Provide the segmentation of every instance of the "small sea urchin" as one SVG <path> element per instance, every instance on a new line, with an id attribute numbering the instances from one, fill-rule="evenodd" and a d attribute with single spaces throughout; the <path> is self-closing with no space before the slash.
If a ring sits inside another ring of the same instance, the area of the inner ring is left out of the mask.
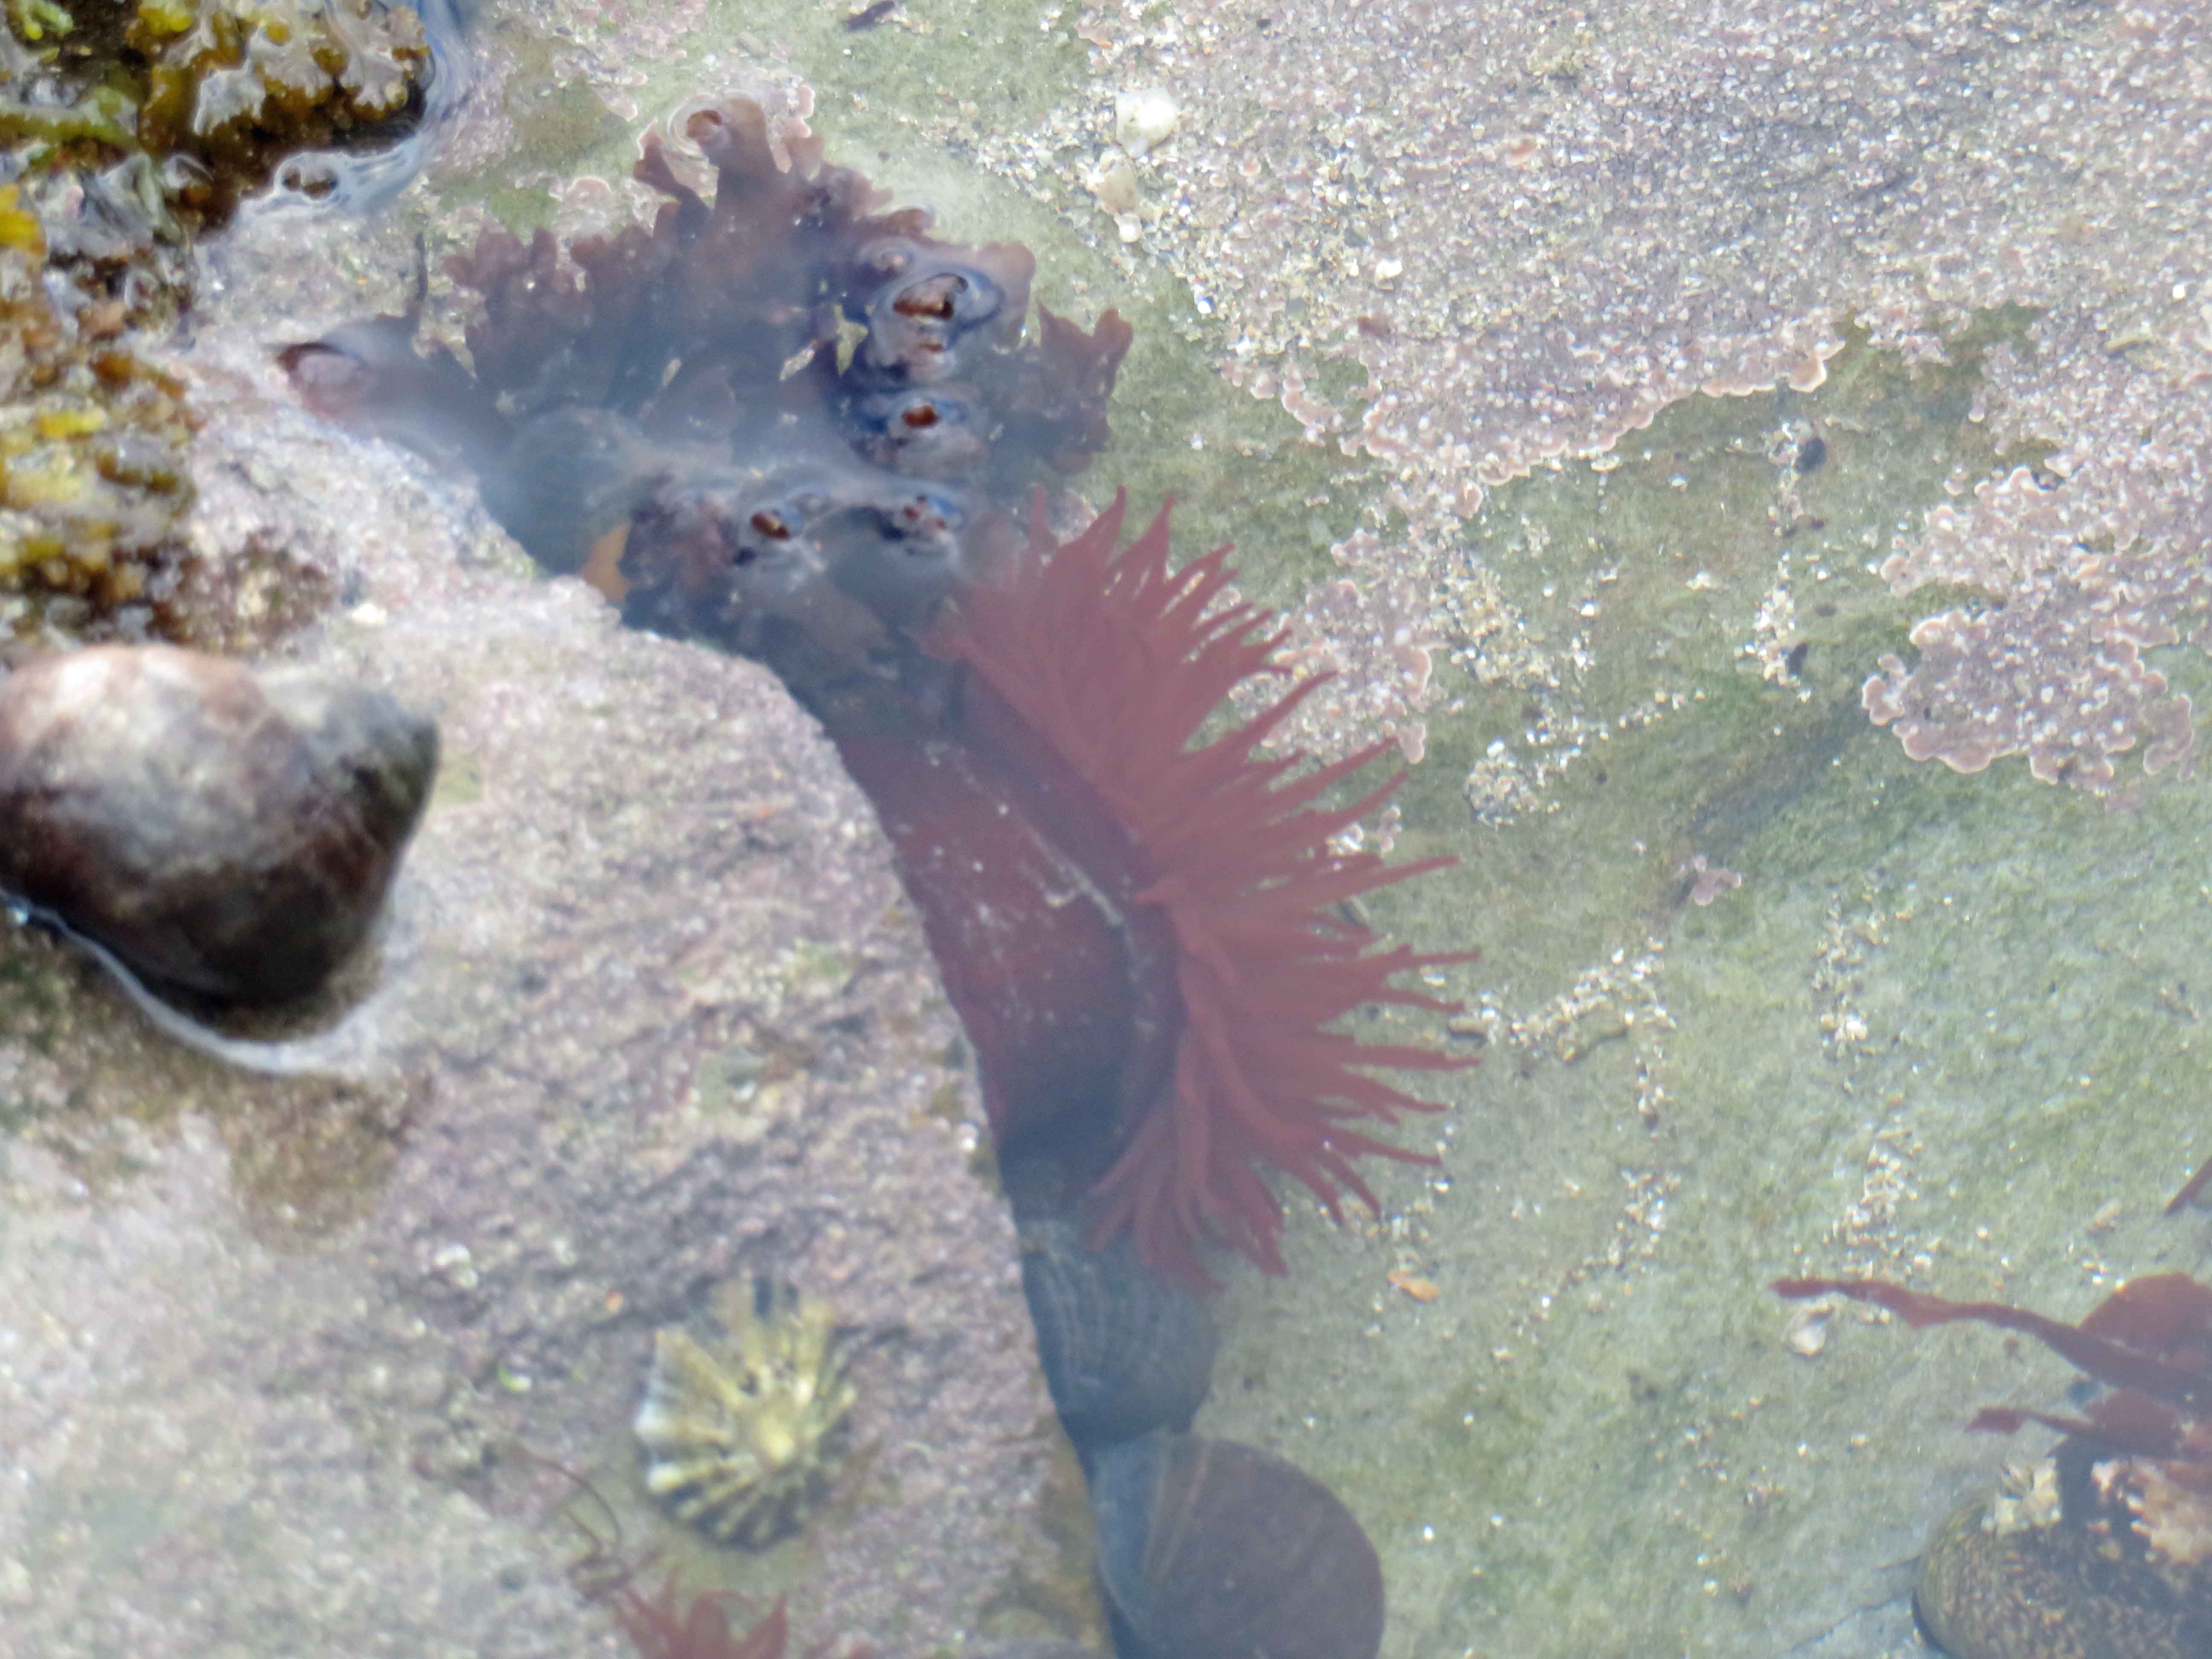
<path id="1" fill-rule="evenodd" d="M 760 1549 L 797 1528 L 809 1498 L 817 1495 L 837 1465 L 844 1419 L 855 1397 L 828 1306 L 798 1296 L 789 1286 L 758 1280 L 723 1285 L 715 1298 L 716 1331 L 671 1327 L 656 1333 L 654 1365 L 633 1428 L 648 1454 L 646 1486 L 684 1518 L 721 1541 Z"/>

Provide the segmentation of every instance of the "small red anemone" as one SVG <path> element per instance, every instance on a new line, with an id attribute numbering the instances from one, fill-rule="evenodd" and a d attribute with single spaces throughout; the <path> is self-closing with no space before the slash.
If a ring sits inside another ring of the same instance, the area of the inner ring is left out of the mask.
<path id="1" fill-rule="evenodd" d="M 781 1597 L 765 1618 L 741 1635 L 733 1635 L 726 1606 L 726 1594 L 712 1592 L 697 1595 L 686 1609 L 678 1589 L 677 1576 L 670 1573 L 657 1600 L 643 1597 L 627 1581 L 616 1586 L 609 1598 L 616 1620 L 643 1659 L 783 1659 L 789 1633 L 785 1603 Z"/>
<path id="2" fill-rule="evenodd" d="M 1233 688 L 1255 675 L 1282 675 L 1273 657 L 1286 635 L 1259 606 L 1223 602 L 1233 576 L 1225 546 L 1170 572 L 1167 510 L 1118 551 L 1125 502 L 1121 495 L 1085 532 L 1056 548 L 1034 510 L 1028 544 L 992 580 L 965 592 L 932 647 L 969 670 L 957 733 L 970 754 L 1000 775 L 1038 780 L 1022 805 L 1075 868 L 1091 902 L 1124 942 L 1139 986 L 1130 1056 L 1121 1074 L 1119 1139 L 1095 1192 L 1094 1240 L 1129 1226 L 1147 1265 L 1200 1274 L 1194 1248 L 1203 1240 L 1227 1244 L 1279 1274 L 1283 1209 L 1260 1172 L 1268 1165 L 1294 1176 L 1335 1216 L 1346 1193 L 1376 1202 L 1352 1162 L 1363 1155 L 1427 1161 L 1353 1125 L 1437 1108 L 1368 1074 L 1376 1067 L 1443 1071 L 1470 1064 L 1422 1045 L 1370 1043 L 1331 1027 L 1358 1008 L 1380 1002 L 1447 1012 L 1456 1006 L 1394 982 L 1402 973 L 1471 957 L 1389 948 L 1341 908 L 1355 896 L 1455 862 L 1449 856 L 1392 866 L 1373 853 L 1338 851 L 1331 838 L 1383 804 L 1404 780 L 1402 773 L 1346 805 L 1319 804 L 1389 745 L 1310 769 L 1302 756 L 1263 759 L 1259 747 L 1322 680 L 1297 684 L 1255 717 L 1202 744 L 1197 734 Z M 1000 1133 L 1024 1107 L 1000 1093 L 993 1111 Z M 968 1015 L 954 965 L 947 976 Z"/>

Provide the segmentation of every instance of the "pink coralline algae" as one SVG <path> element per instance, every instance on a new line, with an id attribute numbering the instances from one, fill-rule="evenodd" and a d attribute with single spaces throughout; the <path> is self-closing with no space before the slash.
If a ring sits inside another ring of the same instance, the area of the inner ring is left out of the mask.
<path id="1" fill-rule="evenodd" d="M 2161 473 L 2203 427 L 2207 280 L 2212 270 L 2212 24 L 2199 0 L 1902 7 L 1878 0 L 1684 0 L 1560 9 L 1418 0 L 1364 5 L 1276 0 L 1261 30 L 1243 0 L 1185 0 L 1167 21 L 1106 5 L 1084 10 L 1103 82 L 1163 84 L 1188 113 L 1176 140 L 1139 163 L 1149 200 L 1141 256 L 1181 275 L 1218 335 L 1224 374 L 1284 404 L 1311 435 L 1373 463 L 1380 488 L 1365 521 L 1407 603 L 1351 570 L 1368 602 L 1418 631 L 1468 556 L 1465 523 L 1500 482 L 1638 446 L 1631 436 L 1680 399 L 1820 386 L 1849 338 L 1912 362 L 1942 362 L 1976 314 L 2013 305 L 2039 311 L 2036 348 L 1992 370 L 1988 419 L 2083 454 L 2059 492 L 2087 520 L 2110 503 L 2107 483 L 2130 473 L 2174 526 L 2212 512 L 2212 488 L 2191 463 Z M 2136 657 L 2148 640 L 2187 634 L 2189 595 L 2169 581 L 2196 544 L 2153 522 L 2132 538 L 2087 544 L 2107 562 L 2094 571 L 2058 548 L 2008 582 L 1975 580 L 2006 607 L 1929 628 L 1918 667 L 1883 676 L 1908 742 L 1970 763 L 2013 751 L 2092 788 L 2125 735 L 2171 764 L 2182 714 Z M 1346 746 L 1406 725 L 1386 655 L 1340 656 Z M 2009 523 L 1974 532 L 1993 572 L 2023 550 Z M 1302 644 L 1331 621 L 1322 606 L 1291 605 Z M 1518 623 L 1494 638 L 1498 660 L 1526 647 Z M 2131 426 L 2121 405 L 2156 412 Z"/>
<path id="2" fill-rule="evenodd" d="M 1864 687 L 1863 704 L 1876 725 L 1893 726 L 1912 759 L 1938 758 L 1961 773 L 1980 772 L 1998 757 L 2025 753 L 2036 778 L 2102 792 L 2115 780 L 2113 758 L 2143 740 L 2146 773 L 2190 769 L 2194 742 L 2191 701 L 2142 659 L 2142 648 L 2202 639 L 2202 619 L 2212 586 L 2197 558 L 2130 558 L 2092 551 L 2072 525 L 2079 502 L 2041 489 L 2025 469 L 1977 489 L 1975 504 L 1962 514 L 1946 506 L 1930 514 L 1923 554 L 1937 544 L 1981 541 L 2015 553 L 2039 550 L 2044 556 L 1997 595 L 2003 603 L 1983 611 L 1953 609 L 1919 622 L 1910 636 L 1921 658 L 1912 669 L 1889 654 Z M 1883 570 L 1902 591 L 1918 585 L 1912 556 L 1894 554 Z M 1995 560 L 1984 580 L 2003 581 L 2009 574 Z M 2175 618 L 2192 619 L 2185 636 Z"/>
<path id="3" fill-rule="evenodd" d="M 2114 791 L 2116 758 L 2141 745 L 2145 774 L 2188 773 L 2193 762 L 2192 707 L 2142 654 L 2155 646 L 2211 643 L 2212 573 L 2207 567 L 2204 398 L 2212 356 L 2136 368 L 2111 353 L 2105 329 L 2046 322 L 2040 327 L 2034 383 L 2014 354 L 1996 353 L 1984 398 L 1986 415 L 2002 445 L 2068 436 L 2045 464 L 2048 480 L 2021 468 L 1977 485 L 1969 501 L 1932 509 L 1917 541 L 1901 544 L 1880 572 L 1899 594 L 1933 583 L 1980 587 L 1995 603 L 1948 610 L 1920 621 L 1910 637 L 1920 657 L 1911 667 L 1888 655 L 1864 686 L 1864 706 L 1877 725 L 1893 726 L 1912 759 L 1940 758 L 1959 772 L 1978 772 L 2000 757 L 2025 753 L 2033 776 L 2103 794 Z"/>

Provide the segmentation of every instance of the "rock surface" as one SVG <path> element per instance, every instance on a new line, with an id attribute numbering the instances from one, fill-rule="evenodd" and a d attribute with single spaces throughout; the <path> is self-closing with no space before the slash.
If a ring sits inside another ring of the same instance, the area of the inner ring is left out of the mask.
<path id="1" fill-rule="evenodd" d="M 336 604 L 291 649 L 437 714 L 446 753 L 439 788 L 394 889 L 379 974 L 338 1078 L 249 1078 L 166 1042 L 62 945 L 19 933 L 0 939 L 0 1419 L 12 1478 L 0 1484 L 0 1599 L 12 1650 L 50 1659 L 136 1647 L 171 1654 L 529 1654 L 624 1650 L 562 1573 L 587 1547 L 561 1504 L 627 1559 L 651 1547 L 691 1586 L 791 1595 L 796 1643 L 846 1632 L 898 1652 L 978 1635 L 1079 1632 L 1041 1510 L 1060 1481 L 1005 1208 L 971 1160 L 980 1112 L 957 1031 L 872 819 L 818 734 L 763 670 L 629 631 L 580 583 L 534 581 L 468 499 L 392 453 L 337 439 L 276 402 L 258 320 L 204 333 L 188 366 L 208 413 L 197 542 L 246 591 L 272 547 Z M 658 1327 L 682 1321 L 723 1280 L 769 1271 L 830 1302 L 855 1335 L 853 1468 L 824 1516 L 794 1542 L 759 1557 L 704 1547 L 644 1503 L 629 1430 Z M 558 1460 L 609 1500 L 603 1510 L 538 1460 Z"/>

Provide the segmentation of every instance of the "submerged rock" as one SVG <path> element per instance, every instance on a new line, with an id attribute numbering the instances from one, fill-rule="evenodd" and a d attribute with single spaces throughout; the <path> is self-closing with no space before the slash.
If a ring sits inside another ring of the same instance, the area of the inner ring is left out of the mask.
<path id="1" fill-rule="evenodd" d="M 225 1000 L 270 1004 L 308 994 L 368 935 L 404 846 L 421 816 L 437 765 L 437 728 L 377 690 L 304 670 L 255 671 L 232 660 L 161 646 L 106 646 L 40 659 L 0 683 L 0 886 L 102 944 L 144 975 Z"/>

